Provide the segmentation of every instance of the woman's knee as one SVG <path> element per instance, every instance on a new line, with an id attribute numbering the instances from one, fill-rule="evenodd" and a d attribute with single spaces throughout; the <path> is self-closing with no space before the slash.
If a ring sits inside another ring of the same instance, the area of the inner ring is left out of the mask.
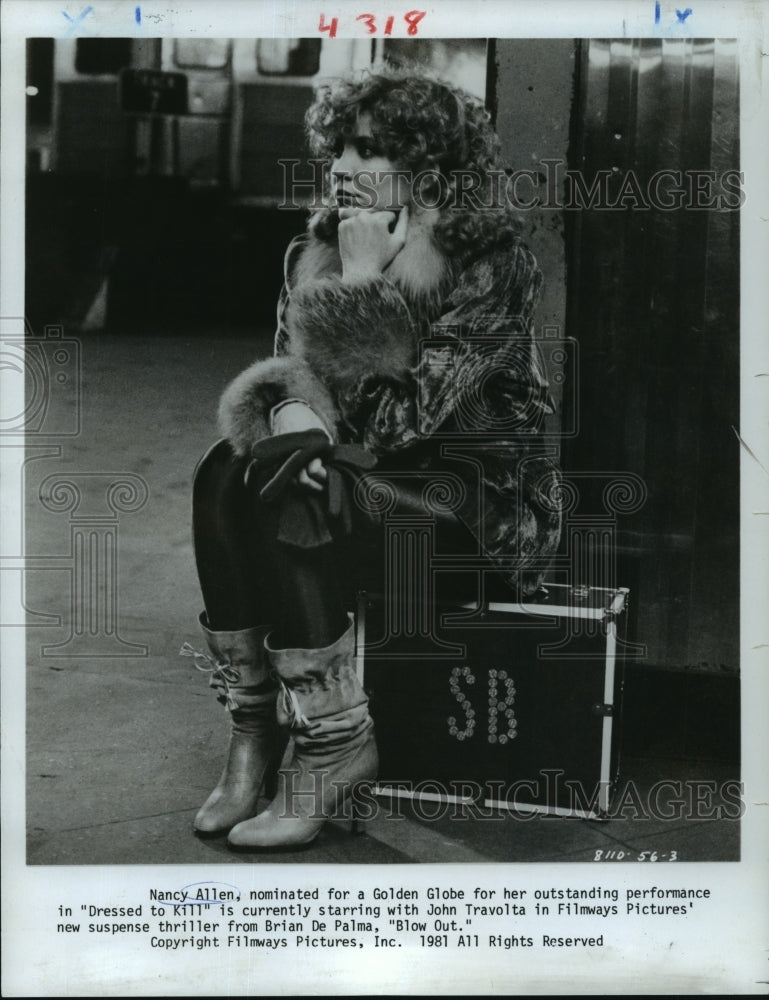
<path id="1" fill-rule="evenodd" d="M 238 457 L 227 440 L 223 439 L 212 446 L 200 459 L 195 469 L 193 477 L 193 498 L 195 503 L 207 502 L 229 494 L 234 490 L 244 489 L 244 477 L 247 464 L 246 460 Z"/>

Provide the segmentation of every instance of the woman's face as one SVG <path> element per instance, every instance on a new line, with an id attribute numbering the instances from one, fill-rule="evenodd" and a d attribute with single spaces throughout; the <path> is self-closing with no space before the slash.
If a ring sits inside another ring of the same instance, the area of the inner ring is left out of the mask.
<path id="1" fill-rule="evenodd" d="M 397 211 L 410 202 L 410 172 L 404 171 L 399 175 L 397 165 L 385 155 L 373 133 L 370 115 L 365 111 L 358 116 L 354 134 L 346 140 L 344 147 L 331 162 L 332 195 L 337 208 L 352 207 L 381 211 Z"/>

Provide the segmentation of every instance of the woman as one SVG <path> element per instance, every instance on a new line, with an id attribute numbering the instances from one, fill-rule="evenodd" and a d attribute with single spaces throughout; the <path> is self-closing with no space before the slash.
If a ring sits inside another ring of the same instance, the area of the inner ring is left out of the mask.
<path id="1" fill-rule="evenodd" d="M 455 553 L 485 553 L 519 595 L 534 592 L 558 543 L 557 470 L 541 446 L 542 418 L 551 410 L 533 342 L 532 316 L 542 281 L 534 259 L 519 238 L 498 165 L 499 145 L 483 108 L 466 93 L 422 76 L 388 72 L 339 82 L 321 91 L 306 117 L 312 152 L 329 163 L 327 202 L 287 251 L 274 357 L 251 366 L 226 389 L 219 416 L 225 439 L 211 450 L 197 469 L 194 496 L 195 549 L 205 608 L 200 620 L 211 654 L 212 684 L 232 715 L 230 752 L 221 780 L 195 819 L 200 835 L 228 832 L 231 847 L 249 849 L 295 848 L 309 844 L 354 783 L 377 776 L 377 752 L 366 696 L 353 669 L 354 640 L 349 596 L 377 543 L 381 554 L 382 518 L 364 496 L 365 470 L 377 460 L 376 478 L 390 479 L 394 502 L 407 510 L 425 500 L 436 476 L 459 486 L 455 503 L 432 505 L 439 545 Z M 285 750 L 287 729 L 294 738 L 292 762 L 280 772 L 272 804 L 257 816 L 257 801 Z M 467 440 L 466 454 L 442 455 L 441 444 Z"/>

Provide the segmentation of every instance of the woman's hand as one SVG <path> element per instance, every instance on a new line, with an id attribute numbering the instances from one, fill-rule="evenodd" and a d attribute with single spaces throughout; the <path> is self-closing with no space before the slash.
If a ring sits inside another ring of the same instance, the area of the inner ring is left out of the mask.
<path id="1" fill-rule="evenodd" d="M 343 281 L 347 282 L 371 279 L 379 276 L 391 262 L 404 245 L 408 223 L 408 208 L 404 207 L 400 212 L 393 232 L 389 229 L 396 217 L 394 212 L 369 210 L 352 207 L 344 207 L 339 211 L 340 223 L 338 230 L 339 249 L 343 268 Z"/>
<path id="2" fill-rule="evenodd" d="M 332 440 L 328 430 L 323 422 L 307 404 L 298 400 L 286 403 L 274 412 L 271 422 L 273 435 L 304 431 L 319 428 Z M 320 458 L 315 458 L 303 469 L 298 474 L 295 481 L 300 485 L 308 489 L 318 492 L 324 490 L 327 479 L 327 471 Z"/>

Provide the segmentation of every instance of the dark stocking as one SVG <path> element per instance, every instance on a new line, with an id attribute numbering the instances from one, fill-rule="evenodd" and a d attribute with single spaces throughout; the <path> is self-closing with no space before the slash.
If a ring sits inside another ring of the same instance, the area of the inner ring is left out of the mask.
<path id="1" fill-rule="evenodd" d="M 339 562 L 332 545 L 314 549 L 303 549 L 277 542 L 279 504 L 264 505 L 244 484 L 245 461 L 235 457 L 227 444 L 220 443 L 205 456 L 196 472 L 193 495 L 193 527 L 196 562 L 209 627 L 215 630 L 238 630 L 268 624 L 274 625 L 273 647 L 321 648 L 334 642 L 348 625 L 338 585 Z"/>

